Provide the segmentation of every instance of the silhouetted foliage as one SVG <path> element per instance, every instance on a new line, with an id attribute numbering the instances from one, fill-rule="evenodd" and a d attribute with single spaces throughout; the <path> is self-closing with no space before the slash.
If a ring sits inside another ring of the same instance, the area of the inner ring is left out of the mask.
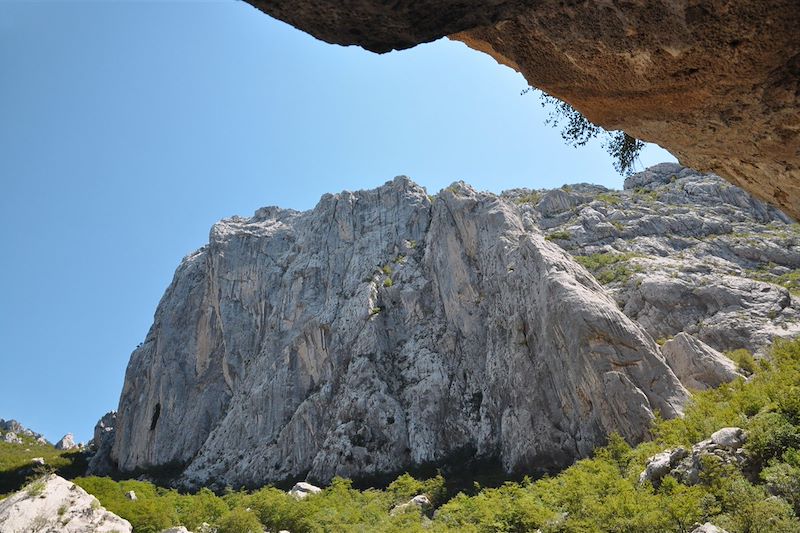
<path id="1" fill-rule="evenodd" d="M 643 142 L 629 135 L 623 131 L 608 131 L 590 121 L 581 113 L 569 104 L 543 92 L 539 91 L 542 106 L 551 108 L 546 124 L 556 127 L 562 124 L 561 135 L 565 142 L 575 147 L 585 146 L 591 139 L 602 137 L 602 145 L 613 159 L 614 168 L 622 175 L 628 175 L 632 173 L 637 160 L 644 146 Z M 530 87 L 522 91 L 523 95 L 534 89 Z"/>

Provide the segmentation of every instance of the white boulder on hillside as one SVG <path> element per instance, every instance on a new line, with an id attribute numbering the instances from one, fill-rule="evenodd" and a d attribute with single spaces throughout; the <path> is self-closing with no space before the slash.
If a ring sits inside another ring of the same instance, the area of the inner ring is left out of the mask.
<path id="1" fill-rule="evenodd" d="M 16 433 L 12 432 L 6 432 L 2 437 L 3 442 L 11 444 L 22 444 L 22 440 Z"/>
<path id="2" fill-rule="evenodd" d="M 53 532 L 76 533 L 90 532 L 99 533 L 132 533 L 132 528 L 129 522 L 106 510 L 100 505 L 98 500 L 73 483 L 55 475 L 50 475 L 31 484 L 0 502 L 0 530 L 4 533 L 49 533 Z"/>
<path id="3" fill-rule="evenodd" d="M 714 388 L 722 384 L 744 376 L 738 372 L 735 363 L 730 359 L 689 334 L 681 332 L 662 346 L 661 350 L 669 365 L 675 374 L 687 388 L 695 390 L 704 390 L 708 388 Z"/>
<path id="4" fill-rule="evenodd" d="M 297 499 L 303 499 L 312 494 L 316 494 L 321 492 L 323 490 L 321 488 L 305 482 L 297 482 L 289 492 L 290 495 Z"/>

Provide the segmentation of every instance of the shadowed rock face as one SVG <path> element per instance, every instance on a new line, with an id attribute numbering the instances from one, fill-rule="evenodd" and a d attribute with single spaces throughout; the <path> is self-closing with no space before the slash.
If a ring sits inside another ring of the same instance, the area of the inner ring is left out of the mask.
<path id="1" fill-rule="evenodd" d="M 302 213 L 274 208 L 261 209 L 251 218 L 231 218 L 212 227 L 209 245 L 184 259 L 161 302 L 146 341 L 132 354 L 120 402 L 112 458 L 125 471 L 171 464 L 182 465 L 182 484 L 252 485 L 308 475 L 310 480 L 327 482 L 332 476 L 373 476 L 458 457 L 498 460 L 508 472 L 559 468 L 588 453 L 613 430 L 633 441 L 643 438 L 656 408 L 667 418 L 679 414 L 687 394 L 648 335 L 621 312 L 593 278 L 556 245 L 548 243 L 515 203 L 456 183 L 433 199 L 406 178 L 398 178 L 375 190 L 324 196 L 315 209 Z"/>
<path id="2" fill-rule="evenodd" d="M 796 218 L 800 217 L 800 30 L 800 12 L 796 0 L 690 1 L 632 1 L 610 0 L 605 2 L 440 0 L 387 2 L 371 0 L 247 0 L 261 10 L 330 43 L 355 44 L 376 52 L 405 48 L 445 36 L 460 40 L 522 73 L 530 84 L 570 103 L 596 123 L 608 129 L 622 129 L 632 135 L 667 148 L 689 167 L 715 172 Z"/>

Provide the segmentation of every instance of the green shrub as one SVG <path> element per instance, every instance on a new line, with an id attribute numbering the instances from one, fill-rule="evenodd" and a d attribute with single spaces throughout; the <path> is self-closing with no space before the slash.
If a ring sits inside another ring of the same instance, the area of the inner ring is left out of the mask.
<path id="1" fill-rule="evenodd" d="M 744 349 L 738 349 L 725 354 L 736 363 L 738 368 L 748 374 L 753 374 L 756 369 L 756 363 L 751 351 Z"/>
<path id="2" fill-rule="evenodd" d="M 541 193 L 535 191 L 522 195 L 515 200 L 519 204 L 532 204 L 530 205 L 538 204 L 541 198 Z"/>
<path id="3" fill-rule="evenodd" d="M 388 288 L 393 286 L 393 282 L 392 278 L 388 277 L 384 280 L 383 285 L 384 287 Z"/>
<path id="4" fill-rule="evenodd" d="M 617 282 L 625 282 L 637 272 L 639 272 L 643 269 L 638 265 L 631 265 L 628 261 L 638 255 L 631 253 L 599 253 L 595 254 L 582 256 L 574 256 L 574 259 L 585 268 L 590 271 L 601 284 L 607 284 Z"/>
<path id="5" fill-rule="evenodd" d="M 447 492 L 444 479 L 440 472 L 436 477 L 425 480 L 419 480 L 406 473 L 399 477 L 388 486 L 386 490 L 392 494 L 396 503 L 402 503 L 407 501 L 419 494 L 425 494 L 429 499 L 434 507 L 442 504 L 446 500 Z"/>
<path id="6" fill-rule="evenodd" d="M 218 533 L 263 533 L 263 529 L 261 523 L 254 513 L 241 508 L 235 508 L 223 517 L 221 519 L 218 524 Z"/>
<path id="7" fill-rule="evenodd" d="M 595 200 L 604 202 L 609 205 L 619 205 L 621 202 L 619 195 L 614 193 L 599 193 L 595 198 Z"/>
<path id="8" fill-rule="evenodd" d="M 571 233 L 567 231 L 555 231 L 545 236 L 545 239 L 549 241 L 558 240 L 570 240 L 572 237 Z"/>

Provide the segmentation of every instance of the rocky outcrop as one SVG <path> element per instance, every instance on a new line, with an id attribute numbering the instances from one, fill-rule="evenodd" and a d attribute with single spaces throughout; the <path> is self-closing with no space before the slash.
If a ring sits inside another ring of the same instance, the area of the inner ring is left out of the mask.
<path id="1" fill-rule="evenodd" d="M 716 172 L 757 196 L 778 206 L 796 218 L 800 217 L 800 97 L 800 12 L 794 0 L 721 2 L 695 0 L 678 3 L 667 0 L 640 2 L 564 2 L 556 0 L 433 0 L 405 2 L 318 0 L 312 1 L 248 0 L 252 5 L 327 42 L 358 45 L 377 52 L 406 48 L 449 35 L 521 72 L 530 84 L 570 103 L 592 121 L 610 130 L 620 129 L 640 139 L 655 142 L 673 152 L 686 166 Z"/>
<path id="2" fill-rule="evenodd" d="M 427 495 L 421 494 L 415 496 L 408 501 L 394 506 L 389 513 L 392 515 L 396 515 L 411 511 L 419 512 L 430 509 L 432 505 L 430 500 Z"/>
<path id="3" fill-rule="evenodd" d="M 71 450 L 79 448 L 81 446 L 75 442 L 74 437 L 72 433 L 67 433 L 54 445 L 56 449 L 61 450 Z"/>
<path id="4" fill-rule="evenodd" d="M 709 388 L 714 388 L 744 375 L 738 372 L 735 363 L 729 358 L 688 334 L 681 332 L 672 339 L 663 344 L 661 351 L 670 367 L 682 383 L 691 390 L 703 390 Z"/>
<path id="5" fill-rule="evenodd" d="M 9 444 L 22 444 L 23 440 L 14 432 L 8 432 L 2 435 L 2 441 Z"/>
<path id="6" fill-rule="evenodd" d="M 116 420 L 116 412 L 112 411 L 107 413 L 99 420 L 95 426 L 92 440 L 89 442 L 88 447 L 91 454 L 88 467 L 89 471 L 96 475 L 102 476 L 109 475 L 115 471 L 116 467 L 111 458 L 111 453 L 114 441 Z"/>
<path id="7" fill-rule="evenodd" d="M 709 438 L 694 445 L 690 451 L 682 447 L 662 452 L 648 459 L 645 470 L 641 473 L 639 479 L 640 483 L 650 482 L 657 487 L 666 475 L 671 475 L 679 482 L 689 485 L 697 484 L 700 480 L 700 474 L 704 466 L 704 461 L 710 458 L 724 464 L 733 464 L 740 468 L 746 463 L 746 456 L 743 449 L 746 438 L 744 431 L 740 428 L 735 427 L 723 428 L 712 434 Z"/>
<path id="8" fill-rule="evenodd" d="M 6 532 L 47 533 L 58 531 L 62 532 L 131 533 L 132 529 L 130 523 L 105 509 L 100 505 L 98 500 L 73 483 L 53 474 L 33 482 L 18 492 L 0 501 L 0 531 Z"/>
<path id="9" fill-rule="evenodd" d="M 644 438 L 655 409 L 667 418 L 679 415 L 688 394 L 663 359 L 651 337 L 624 315 L 593 277 L 541 234 L 516 203 L 457 183 L 435 197 L 402 176 L 375 190 L 324 196 L 316 208 L 303 213 L 275 208 L 260 209 L 252 218 L 229 218 L 212 227 L 209 244 L 183 260 L 159 305 L 154 324 L 141 347 L 132 353 L 119 406 L 112 458 L 124 472 L 171 466 L 181 472 L 181 484 L 253 485 L 300 477 L 326 482 L 333 476 L 361 477 L 393 473 L 419 464 L 495 460 L 508 472 L 560 468 L 585 455 L 615 430 L 631 442 Z"/>
<path id="10" fill-rule="evenodd" d="M 304 499 L 310 495 L 320 493 L 322 489 L 309 483 L 303 482 L 297 482 L 289 492 L 290 495 L 299 500 Z"/>
<path id="11" fill-rule="evenodd" d="M 611 190 L 597 185 L 575 184 L 550 191 L 519 189 L 504 192 L 503 196 L 517 203 L 551 239 L 575 256 L 608 288 L 623 311 L 647 330 L 654 338 L 667 340 L 684 331 L 720 352 L 742 348 L 760 351 L 776 337 L 792 337 L 800 332 L 800 226 L 781 212 L 712 174 L 705 174 L 673 164 L 659 164 L 627 179 L 624 190 Z"/>
<path id="12" fill-rule="evenodd" d="M 0 434 L 12 434 L 22 442 L 21 437 L 29 437 L 41 443 L 47 443 L 42 434 L 36 432 L 24 426 L 18 421 L 13 419 L 5 420 L 0 417 Z"/>

